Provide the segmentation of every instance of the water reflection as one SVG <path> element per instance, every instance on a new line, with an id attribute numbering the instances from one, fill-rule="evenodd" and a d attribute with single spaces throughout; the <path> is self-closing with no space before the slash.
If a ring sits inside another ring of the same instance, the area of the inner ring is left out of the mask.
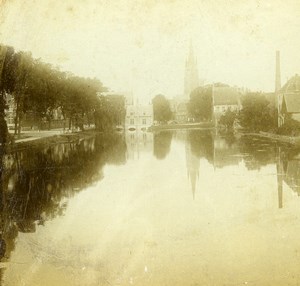
<path id="1" fill-rule="evenodd" d="M 186 144 L 185 153 L 186 151 L 186 163 L 188 180 L 190 181 L 192 191 L 193 199 L 195 199 L 195 194 L 197 183 L 199 179 L 200 161 L 200 157 L 196 155 L 198 154 L 194 152 L 193 152 L 191 147 L 191 143 L 187 141 Z"/>
<path id="2" fill-rule="evenodd" d="M 153 146 L 153 133 L 137 130 L 133 131 L 126 131 L 125 136 L 126 140 L 127 152 L 127 159 L 128 159 L 132 160 L 139 159 L 141 153 L 145 153 L 152 152 Z"/>
<path id="3" fill-rule="evenodd" d="M 240 164 L 243 159 L 243 157 L 240 153 L 239 142 L 238 144 L 239 140 L 236 136 L 233 135 L 229 135 L 231 136 L 225 136 L 223 137 L 219 136 L 215 136 L 214 139 L 214 152 L 213 150 L 214 156 L 214 161 L 213 159 L 214 168 L 222 168 L 228 166 L 235 166 Z"/>
<path id="4" fill-rule="evenodd" d="M 192 130 L 188 132 L 188 140 L 191 147 L 191 151 L 196 157 L 201 158 L 205 158 L 208 162 L 212 163 L 214 155 L 213 150 L 214 152 L 213 145 L 213 137 L 210 131 L 194 130 Z"/>
<path id="5" fill-rule="evenodd" d="M 44 225 L 45 221 L 51 220 L 58 216 L 63 215 L 67 207 L 67 199 L 73 196 L 90 185 L 102 179 L 103 175 L 102 169 L 105 164 L 124 164 L 126 161 L 125 151 L 126 147 L 125 143 L 121 136 L 105 134 L 91 137 L 84 140 L 40 148 L 31 148 L 23 149 L 13 152 L 2 153 L 1 166 L 1 215 L 0 257 L 4 257 L 5 251 L 5 260 L 8 260 L 15 246 L 15 241 L 19 233 L 34 233 L 38 225 Z"/>
<path id="6" fill-rule="evenodd" d="M 173 133 L 172 131 L 163 131 L 155 133 L 154 134 L 154 140 L 153 153 L 156 158 L 160 160 L 165 159 L 169 152 L 170 152 L 171 144 Z"/>
<path id="7" fill-rule="evenodd" d="M 273 142 L 254 137 L 245 136 L 239 141 L 239 145 L 241 154 L 245 155 L 245 164 L 249 170 L 258 170 L 262 167 L 267 165 L 276 163 L 277 153 L 277 144 Z"/>
<path id="8" fill-rule="evenodd" d="M 278 195 L 278 204 L 279 208 L 283 208 L 283 192 L 284 184 L 299 196 L 300 194 L 300 150 L 296 149 L 292 150 L 288 150 L 282 147 L 278 147 L 277 152 L 278 152 L 277 163 L 276 165 L 277 169 L 277 173 Z"/>
<path id="9" fill-rule="evenodd" d="M 249 280 L 258 285 L 295 285 L 293 278 L 287 278 L 278 265 L 286 264 L 295 277 L 299 277 L 296 251 L 300 251 L 296 226 L 300 217 L 298 196 L 300 192 L 300 150 L 256 138 L 222 135 L 200 130 L 156 132 L 129 132 L 119 135 L 105 135 L 93 136 L 81 141 L 0 154 L 1 166 L 1 176 L 0 267 L 0 273 L 3 285 L 39 285 L 45 280 L 44 285 L 166 285 L 199 285 L 242 284 Z M 266 271 L 274 261 L 273 272 Z M 271 250 L 271 246 L 277 249 L 276 254 Z M 228 275 L 234 270 L 235 276 Z M 17 279 L 15 273 L 20 273 Z"/>

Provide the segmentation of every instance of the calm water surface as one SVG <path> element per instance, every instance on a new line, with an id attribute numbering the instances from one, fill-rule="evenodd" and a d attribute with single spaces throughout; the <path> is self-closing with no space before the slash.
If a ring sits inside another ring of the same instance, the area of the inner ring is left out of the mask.
<path id="1" fill-rule="evenodd" d="M 46 286 L 101 285 L 139 285 L 143 286 L 178 285 L 300 285 L 300 151 L 259 139 L 229 136 L 225 137 L 195 130 L 157 133 L 130 133 L 123 135 L 101 135 L 78 142 L 1 154 L 1 205 L 0 270 L 2 285 Z"/>

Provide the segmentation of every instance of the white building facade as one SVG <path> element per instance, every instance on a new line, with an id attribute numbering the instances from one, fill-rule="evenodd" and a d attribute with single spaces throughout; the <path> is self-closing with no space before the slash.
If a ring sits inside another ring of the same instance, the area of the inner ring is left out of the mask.
<path id="1" fill-rule="evenodd" d="M 125 129 L 129 130 L 148 130 L 146 129 L 153 125 L 153 106 L 154 105 L 150 104 L 148 105 L 130 105 L 126 106 Z"/>

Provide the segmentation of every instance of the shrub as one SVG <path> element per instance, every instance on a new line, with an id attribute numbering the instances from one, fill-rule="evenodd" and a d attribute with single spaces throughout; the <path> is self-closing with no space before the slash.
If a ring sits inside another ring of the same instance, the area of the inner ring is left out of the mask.
<path id="1" fill-rule="evenodd" d="M 280 127 L 278 129 L 277 133 L 281 135 L 294 136 L 300 136 L 300 122 L 291 118 L 292 117 L 288 117 L 285 119 L 285 123 Z"/>

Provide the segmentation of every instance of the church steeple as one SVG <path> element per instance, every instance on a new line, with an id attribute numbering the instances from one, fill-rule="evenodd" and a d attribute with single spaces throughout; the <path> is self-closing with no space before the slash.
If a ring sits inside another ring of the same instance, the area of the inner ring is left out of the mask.
<path id="1" fill-rule="evenodd" d="M 192 39 L 190 42 L 189 52 L 188 56 L 186 60 L 185 70 L 184 87 L 184 96 L 185 100 L 189 100 L 190 96 L 190 94 L 194 89 L 198 87 L 199 83 L 198 72 L 196 55 L 195 57 L 194 53 L 192 41 Z"/>

